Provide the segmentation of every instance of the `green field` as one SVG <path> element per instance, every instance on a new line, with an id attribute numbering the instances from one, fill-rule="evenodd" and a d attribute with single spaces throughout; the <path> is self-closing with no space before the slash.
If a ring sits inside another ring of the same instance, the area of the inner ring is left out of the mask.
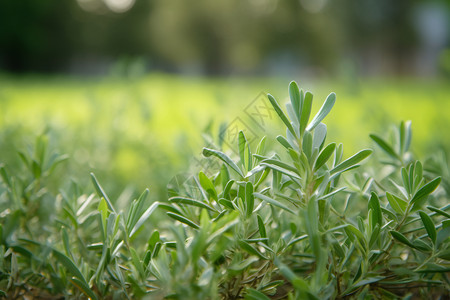
<path id="1" fill-rule="evenodd" d="M 448 97 L 449 87 L 444 81 L 386 80 L 305 82 L 303 86 L 314 93 L 302 92 L 294 82 L 271 78 L 209 79 L 152 74 L 140 79 L 111 78 L 97 79 L 28 77 L 22 78 L 3 77 L 1 81 L 0 148 L 0 297 L 44 299 L 215 299 L 392 299 L 449 297 L 450 238 L 448 141 L 445 132 L 450 124 Z"/>
<path id="2" fill-rule="evenodd" d="M 211 127 L 216 140 L 221 122 L 231 122 L 238 118 L 251 127 L 257 136 L 267 135 L 273 139 L 273 132 L 282 127 L 280 121 L 267 115 L 265 128 L 257 127 L 247 113 L 253 102 L 263 98 L 261 93 L 270 92 L 281 104 L 287 101 L 287 84 L 291 79 L 251 78 L 218 78 L 214 79 L 157 74 L 151 74 L 145 77 L 134 79 L 112 78 L 96 79 L 32 76 L 16 78 L 9 76 L 0 76 L 0 154 L 3 162 L 14 167 L 18 159 L 14 149 L 23 149 L 33 143 L 35 138 L 44 132 L 48 133 L 52 147 L 60 152 L 69 154 L 70 158 L 60 172 L 68 172 L 75 178 L 88 178 L 89 172 L 93 171 L 101 178 L 107 179 L 107 189 L 116 197 L 128 186 L 133 191 L 151 187 L 155 195 L 164 195 L 167 182 L 177 173 L 186 170 L 192 161 L 191 156 L 200 156 L 201 149 L 205 142 L 202 136 Z M 450 124 L 450 86 L 447 81 L 433 80 L 384 78 L 380 79 L 328 81 L 297 81 L 303 89 L 312 91 L 315 97 L 313 112 L 317 111 L 319 106 L 330 92 L 337 93 L 337 102 L 326 123 L 328 127 L 328 140 L 343 142 L 346 146 L 344 156 L 362 147 L 374 147 L 367 134 L 374 132 L 386 136 L 392 126 L 403 120 L 411 120 L 413 125 L 413 141 L 412 148 L 420 157 L 439 145 L 450 146 L 450 141 L 445 133 Z"/>

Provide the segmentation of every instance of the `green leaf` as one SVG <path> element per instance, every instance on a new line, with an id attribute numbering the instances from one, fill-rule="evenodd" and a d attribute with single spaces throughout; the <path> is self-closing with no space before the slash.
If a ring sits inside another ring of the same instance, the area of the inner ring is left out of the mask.
<path id="1" fill-rule="evenodd" d="M 276 137 L 277 141 L 284 147 L 287 149 L 294 148 L 294 146 L 290 144 L 288 140 L 284 137 L 280 135 Z"/>
<path id="2" fill-rule="evenodd" d="M 309 293 L 310 289 L 310 285 L 302 278 L 297 276 L 289 267 L 282 263 L 276 258 L 274 262 L 274 263 L 278 268 L 281 274 L 290 282 L 291 282 L 294 287 L 298 290 L 304 293 Z"/>
<path id="3" fill-rule="evenodd" d="M 389 155 L 394 158 L 398 160 L 402 160 L 401 159 L 397 153 L 393 150 L 391 146 L 390 146 L 380 137 L 374 134 L 370 134 L 369 137 L 383 150 Z"/>
<path id="4" fill-rule="evenodd" d="M 368 208 L 373 210 L 373 217 L 374 217 L 372 225 L 372 230 L 374 229 L 377 224 L 378 224 L 381 229 L 382 227 L 382 217 L 381 208 L 378 196 L 373 192 L 372 193 L 368 204 Z"/>
<path id="5" fill-rule="evenodd" d="M 420 211 L 419 214 L 422 221 L 429 237 L 433 243 L 434 245 L 436 242 L 436 235 L 437 237 L 436 229 L 433 223 L 431 218 L 424 212 Z"/>
<path id="6" fill-rule="evenodd" d="M 264 164 L 263 163 L 267 165 L 275 165 L 279 167 L 295 173 L 299 176 L 298 174 L 298 170 L 294 167 L 290 165 L 279 160 L 273 159 L 265 159 L 260 163 Z"/>
<path id="7" fill-rule="evenodd" d="M 295 113 L 291 103 L 286 103 L 286 109 L 287 115 L 295 131 L 298 133 L 299 122 L 298 119 L 297 114 Z M 286 131 L 290 134 L 289 130 Z"/>
<path id="8" fill-rule="evenodd" d="M 416 204 L 414 203 L 418 202 L 420 203 L 422 199 L 424 199 L 436 189 L 439 185 L 441 181 L 441 177 L 438 177 L 426 184 L 417 191 L 411 201 L 412 204 Z"/>
<path id="9" fill-rule="evenodd" d="M 264 136 L 260 141 L 256 148 L 256 154 L 259 155 L 264 155 L 265 151 L 266 137 Z"/>
<path id="10" fill-rule="evenodd" d="M 332 143 L 328 145 L 320 152 L 318 157 L 314 165 L 314 170 L 319 170 L 329 159 L 334 152 L 336 147 L 336 143 Z"/>
<path id="11" fill-rule="evenodd" d="M 317 261 L 321 260 L 320 253 L 321 252 L 320 239 L 318 225 L 318 221 L 317 204 L 315 200 L 310 200 L 307 205 L 307 210 L 304 215 L 305 216 L 306 232 L 307 232 L 311 247 Z"/>
<path id="12" fill-rule="evenodd" d="M 403 167 L 401 170 L 402 179 L 403 183 L 403 185 L 408 195 L 411 195 L 411 189 L 410 178 L 407 173 L 406 168 Z M 412 181 L 412 178 L 411 179 Z"/>
<path id="13" fill-rule="evenodd" d="M 334 105 L 336 100 L 336 96 L 335 93 L 330 93 L 326 99 L 324 103 L 317 114 L 315 116 L 306 129 L 306 130 L 311 131 L 319 124 L 320 124 L 322 120 L 326 117 L 331 110 Z"/>
<path id="14" fill-rule="evenodd" d="M 101 198 L 100 202 L 98 206 L 98 210 L 100 213 L 100 219 L 102 228 L 103 238 L 106 238 L 106 220 L 108 216 L 109 213 L 107 208 L 107 204 L 104 198 Z"/>
<path id="15" fill-rule="evenodd" d="M 440 258 L 444 259 L 448 261 L 450 261 L 450 249 L 447 249 L 445 250 L 438 253 L 440 254 L 436 255 Z"/>
<path id="16" fill-rule="evenodd" d="M 397 240 L 402 243 L 412 248 L 416 248 L 404 235 L 399 232 L 395 231 L 390 231 L 391 235 Z"/>
<path id="17" fill-rule="evenodd" d="M 208 193 L 210 197 L 217 201 L 218 199 L 216 190 L 213 184 L 209 178 L 201 171 L 199 173 L 199 178 L 200 184 L 204 190 Z"/>
<path id="18" fill-rule="evenodd" d="M 400 198 L 388 192 L 386 192 L 386 197 L 393 210 L 400 215 L 403 215 L 405 212 L 408 204 L 407 203 L 407 202 Z"/>
<path id="19" fill-rule="evenodd" d="M 98 299 L 94 292 L 92 290 L 86 282 L 79 279 L 75 277 L 71 278 L 68 280 L 74 285 L 82 292 L 89 298 L 87 299 L 91 299 L 95 300 Z"/>
<path id="20" fill-rule="evenodd" d="M 363 286 L 380 281 L 388 277 L 382 276 L 375 276 L 377 277 L 373 277 L 358 281 L 357 283 L 352 286 L 352 288 L 360 287 Z"/>
<path id="21" fill-rule="evenodd" d="M 149 189 L 146 189 L 135 202 L 134 200 L 133 202 L 127 218 L 126 227 L 128 231 L 130 231 L 142 214 L 144 209 L 145 201 L 147 198 L 149 193 Z"/>
<path id="22" fill-rule="evenodd" d="M 71 251 L 69 239 L 69 237 L 67 233 L 67 231 L 65 227 L 63 227 L 62 230 L 62 238 L 65 252 L 68 257 L 72 256 Z"/>
<path id="23" fill-rule="evenodd" d="M 205 148 L 203 148 L 203 154 L 205 157 L 214 156 L 218 158 L 228 165 L 230 167 L 243 178 L 244 178 L 244 175 L 237 165 L 225 154 L 222 152 L 216 150 Z"/>
<path id="24" fill-rule="evenodd" d="M 412 178 L 414 190 L 416 190 L 419 186 L 423 178 L 423 167 L 420 161 L 416 161 L 414 168 L 414 172 L 415 174 L 413 180 Z"/>
<path id="25" fill-rule="evenodd" d="M 304 153 L 310 162 L 311 158 L 313 150 L 313 140 L 312 135 L 309 131 L 305 131 L 303 136 L 302 149 Z"/>
<path id="26" fill-rule="evenodd" d="M 286 115 L 284 113 L 278 103 L 275 99 L 271 94 L 267 94 L 268 98 L 276 112 L 287 128 L 292 134 L 293 136 L 297 136 L 296 135 L 295 131 Z"/>
<path id="27" fill-rule="evenodd" d="M 411 121 L 404 122 L 402 121 L 400 125 L 400 153 L 406 153 L 409 149 L 409 148 L 411 141 L 412 136 L 411 127 Z"/>
<path id="28" fill-rule="evenodd" d="M 232 199 L 231 198 L 230 193 L 232 186 L 233 185 L 235 181 L 233 180 L 229 180 L 226 185 L 224 189 L 222 194 L 224 198 Z"/>
<path id="29" fill-rule="evenodd" d="M 248 172 L 245 176 L 245 178 L 250 178 L 250 177 L 262 172 L 266 170 L 267 170 L 265 166 L 257 165 L 259 166 L 257 166 Z"/>
<path id="30" fill-rule="evenodd" d="M 253 213 L 254 205 L 253 186 L 251 182 L 247 182 L 245 188 L 246 209 L 246 212 L 247 218 L 251 217 L 252 213 Z"/>
<path id="31" fill-rule="evenodd" d="M 268 297 L 263 293 L 254 289 L 250 288 L 247 289 L 247 294 L 246 294 L 244 299 L 247 300 L 270 300 L 270 298 Z"/>
<path id="32" fill-rule="evenodd" d="M 440 215 L 450 219 L 450 214 L 438 208 L 431 206 L 427 206 L 428 209 Z"/>
<path id="33" fill-rule="evenodd" d="M 342 162 L 331 170 L 330 173 L 332 175 L 336 173 L 341 172 L 355 165 L 366 158 L 367 157 L 372 153 L 372 150 L 368 149 L 364 149 L 366 150 L 362 150 L 351 157 Z"/>
<path id="34" fill-rule="evenodd" d="M 155 247 L 156 243 L 158 243 L 160 240 L 160 235 L 158 231 L 156 229 L 152 234 L 148 240 L 147 244 L 147 248 L 148 250 L 153 251 Z"/>
<path id="35" fill-rule="evenodd" d="M 399 128 L 399 132 L 400 148 L 400 152 L 398 153 L 404 153 L 405 151 L 406 133 L 406 129 L 405 122 L 403 121 L 401 121 Z"/>
<path id="36" fill-rule="evenodd" d="M 42 173 L 41 165 L 37 162 L 34 160 L 32 160 L 32 171 L 35 178 L 38 179 L 41 177 Z"/>
<path id="37" fill-rule="evenodd" d="M 345 230 L 349 236 L 349 233 L 352 233 L 359 241 L 361 245 L 365 245 L 365 238 L 362 232 L 357 228 L 353 225 L 349 224 L 346 228 L 345 226 Z"/>
<path id="38" fill-rule="evenodd" d="M 261 238 L 267 238 L 267 235 L 264 223 L 261 216 L 258 213 L 257 218 L 258 224 L 258 228 Z M 267 245 L 267 242 L 266 243 Z"/>
<path id="39" fill-rule="evenodd" d="M 278 201 L 271 198 L 265 195 L 258 193 L 254 192 L 256 193 L 253 193 L 254 196 L 259 199 L 267 202 L 277 207 L 287 211 L 295 215 L 296 213 L 292 210 L 283 204 Z"/>
<path id="40" fill-rule="evenodd" d="M 189 198 L 176 196 L 177 197 L 172 197 L 168 199 L 169 202 L 178 203 L 195 206 L 197 207 L 204 208 L 211 211 L 216 211 L 216 210 L 207 204 L 198 200 L 193 199 Z"/>
<path id="41" fill-rule="evenodd" d="M 240 240 L 242 241 L 238 241 L 239 246 L 243 249 L 241 250 L 243 250 L 252 255 L 254 255 L 260 258 L 261 259 L 267 259 L 263 254 L 254 247 L 248 243 L 244 241 Z"/>
<path id="42" fill-rule="evenodd" d="M 224 198 L 220 198 L 218 202 L 220 204 L 223 206 L 224 206 L 229 209 L 234 210 L 234 207 L 231 201 Z"/>
<path id="43" fill-rule="evenodd" d="M 143 266 L 143 264 L 140 259 L 135 249 L 131 247 L 130 246 L 130 251 L 132 263 L 138 272 L 141 279 L 145 277 L 145 272 Z"/>
<path id="44" fill-rule="evenodd" d="M 310 116 L 313 98 L 313 96 L 310 92 L 306 92 L 305 95 L 304 102 L 302 108 L 300 120 L 300 135 L 302 136 L 305 131 L 306 130 L 308 121 Z"/>
<path id="45" fill-rule="evenodd" d="M 199 229 L 200 228 L 199 225 L 195 224 L 194 222 L 190 220 L 185 217 L 175 213 L 169 212 L 165 213 L 170 217 L 193 228 L 195 229 Z"/>
<path id="46" fill-rule="evenodd" d="M 303 105 L 298 85 L 295 81 L 291 81 L 289 85 L 289 93 L 292 106 L 297 118 L 297 120 L 300 120 L 300 114 L 302 109 L 302 105 Z"/>
<path id="47" fill-rule="evenodd" d="M 90 173 L 92 182 L 93 182 L 94 188 L 96 189 L 97 193 L 99 196 L 104 198 L 108 206 L 109 210 L 115 213 L 117 213 L 116 212 L 111 202 L 101 186 L 93 173 Z"/>
<path id="48" fill-rule="evenodd" d="M 414 248 L 418 250 L 423 252 L 427 252 L 432 251 L 432 249 L 430 245 L 419 239 L 415 239 L 417 240 L 414 240 L 412 244 L 413 244 Z"/>
<path id="49" fill-rule="evenodd" d="M 86 280 L 81 272 L 78 268 L 72 261 L 71 259 L 61 252 L 55 249 L 52 249 L 52 252 L 55 257 L 67 270 L 70 273 L 78 279 L 87 285 L 87 284 Z M 92 294 L 92 290 L 89 289 Z"/>
<path id="50" fill-rule="evenodd" d="M 277 165 L 270 163 L 268 163 L 262 162 L 261 165 L 269 168 L 273 170 L 277 171 L 286 175 L 297 179 L 301 179 L 297 172 L 294 172 L 287 169 L 283 166 L 280 165 L 285 165 L 284 163 L 278 162 L 277 161 Z"/>
<path id="51" fill-rule="evenodd" d="M 239 131 L 238 146 L 239 150 L 239 154 L 242 166 L 243 166 L 244 170 L 250 171 L 252 168 L 252 157 L 250 147 L 243 131 L 241 131 L 243 130 Z"/>
<path id="52" fill-rule="evenodd" d="M 318 149 L 318 150 L 322 149 L 324 143 L 326 138 L 327 132 L 327 126 L 323 123 L 319 123 L 314 130 L 313 139 L 313 149 Z"/>
<path id="53" fill-rule="evenodd" d="M 136 223 L 129 234 L 130 239 L 144 223 L 150 216 L 153 212 L 159 205 L 159 202 L 154 202 L 141 216 Z"/>
<path id="54" fill-rule="evenodd" d="M 376 224 L 372 230 L 372 232 L 370 236 L 369 243 L 369 247 L 372 248 L 376 241 L 379 240 L 378 238 L 380 234 L 380 228 L 378 224 Z"/>

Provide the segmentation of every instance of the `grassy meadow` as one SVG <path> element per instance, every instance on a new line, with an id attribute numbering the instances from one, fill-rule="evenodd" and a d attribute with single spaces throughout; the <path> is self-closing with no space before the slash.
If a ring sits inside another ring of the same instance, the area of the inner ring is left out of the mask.
<path id="1" fill-rule="evenodd" d="M 103 181 L 110 194 L 117 198 L 125 189 L 130 194 L 150 186 L 153 197 L 164 197 L 166 184 L 175 174 L 187 170 L 189 164 L 195 164 L 195 157 L 201 158 L 201 148 L 211 140 L 217 141 L 220 134 L 228 133 L 229 144 L 234 142 L 232 134 L 223 123 L 249 128 L 255 136 L 272 136 L 282 125 L 273 112 L 258 110 L 264 114 L 264 126 L 255 125 L 263 118 L 251 114 L 252 110 L 266 100 L 264 96 L 269 91 L 281 104 L 288 100 L 287 84 L 292 78 L 279 79 L 242 77 L 237 79 L 188 77 L 163 74 L 152 74 L 139 78 L 87 78 L 30 76 L 17 78 L 5 75 L 0 77 L 0 160 L 13 169 L 19 167 L 16 149 L 27 149 L 41 133 L 47 133 L 51 148 L 69 155 L 69 160 L 58 170 L 62 175 L 54 180 L 89 180 L 88 172 L 93 172 Z M 337 93 L 337 102 L 326 123 L 328 127 L 328 140 L 342 142 L 346 145 L 344 156 L 362 147 L 374 147 L 369 138 L 369 132 L 386 136 L 392 126 L 403 120 L 411 120 L 413 129 L 412 150 L 422 157 L 431 149 L 444 144 L 448 150 L 450 142 L 445 131 L 450 125 L 450 86 L 447 81 L 418 79 L 375 78 L 362 80 L 318 81 L 298 80 L 301 88 L 312 91 L 315 97 L 313 113 L 317 111 L 322 102 L 331 91 Z"/>

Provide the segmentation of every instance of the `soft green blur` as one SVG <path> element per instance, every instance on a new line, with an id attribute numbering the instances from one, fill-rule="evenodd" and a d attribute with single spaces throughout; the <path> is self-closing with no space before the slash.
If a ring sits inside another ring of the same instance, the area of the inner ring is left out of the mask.
<path id="1" fill-rule="evenodd" d="M 204 133 L 209 133 L 217 142 L 219 134 L 219 125 L 223 122 L 233 122 L 237 117 L 259 138 L 266 134 L 273 142 L 275 133 L 281 125 L 276 118 L 268 121 L 266 128 L 259 128 L 244 111 L 256 99 L 264 99 L 263 93 L 270 92 L 283 105 L 288 99 L 288 78 L 199 78 L 159 74 L 151 74 L 145 77 L 132 79 L 118 78 L 87 80 L 77 78 L 37 77 L 2 77 L 0 95 L 0 159 L 13 169 L 19 168 L 18 157 L 14 149 L 24 149 L 33 143 L 36 136 L 45 132 L 50 136 L 51 146 L 61 152 L 69 154 L 71 159 L 60 170 L 60 179 L 67 182 L 71 179 L 89 181 L 88 175 L 92 170 L 104 184 L 107 190 L 115 197 L 128 187 L 128 192 L 140 191 L 149 186 L 154 197 L 164 197 L 166 185 L 175 174 L 188 170 L 189 164 L 195 164 L 195 158 L 200 158 L 201 148 L 206 145 Z M 387 136 L 392 125 L 396 125 L 402 120 L 412 120 L 413 128 L 412 150 L 423 157 L 428 150 L 439 145 L 450 146 L 445 130 L 450 127 L 450 103 L 449 99 L 450 87 L 444 80 L 392 79 L 343 80 L 339 82 L 297 80 L 301 88 L 312 91 L 314 95 L 313 113 L 317 111 L 329 92 L 336 92 L 338 101 L 326 121 L 328 128 L 328 140 L 345 143 L 344 155 L 348 156 L 361 147 L 375 147 L 368 138 L 369 132 Z"/>

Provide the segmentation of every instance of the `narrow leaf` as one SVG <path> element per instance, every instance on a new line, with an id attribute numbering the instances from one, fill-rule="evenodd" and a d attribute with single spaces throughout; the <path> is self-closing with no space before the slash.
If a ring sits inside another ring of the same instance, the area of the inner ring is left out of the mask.
<path id="1" fill-rule="evenodd" d="M 245 191 L 246 209 L 246 214 L 248 218 L 252 215 L 254 207 L 254 206 L 253 186 L 251 182 L 247 182 L 245 187 Z"/>
<path id="2" fill-rule="evenodd" d="M 291 81 L 289 85 L 289 93 L 292 106 L 297 118 L 297 120 L 300 120 L 300 114 L 302 106 L 300 93 L 299 88 L 296 82 L 295 81 Z"/>
<path id="3" fill-rule="evenodd" d="M 243 131 L 241 131 L 243 130 L 239 131 L 238 146 L 239 150 L 239 154 L 242 166 L 243 166 L 244 170 L 250 171 L 252 168 L 252 159 L 250 147 Z"/>
<path id="4" fill-rule="evenodd" d="M 96 189 L 97 193 L 99 196 L 104 198 L 107 204 L 109 209 L 113 212 L 116 213 L 116 212 L 111 202 L 101 186 L 93 173 L 90 173 L 92 182 L 93 182 L 94 188 Z"/>
<path id="5" fill-rule="evenodd" d="M 86 282 L 79 279 L 75 277 L 71 278 L 68 280 L 74 285 L 90 299 L 97 300 L 98 298 Z"/>
<path id="6" fill-rule="evenodd" d="M 380 204 L 378 196 L 373 192 L 372 193 L 369 201 L 368 208 L 373 210 L 373 217 L 374 217 L 372 225 L 372 230 L 374 229 L 377 224 L 378 224 L 381 229 L 382 225 L 382 216 Z"/>
<path id="7" fill-rule="evenodd" d="M 305 95 L 304 102 L 302 108 L 300 120 L 300 135 L 304 135 L 303 134 L 306 129 L 308 121 L 310 116 L 313 98 L 313 96 L 310 92 L 306 92 Z"/>
<path id="8" fill-rule="evenodd" d="M 324 103 L 317 114 L 315 116 L 306 129 L 306 130 L 311 131 L 326 117 L 331 110 L 334 105 L 336 100 L 336 96 L 335 93 L 330 93 L 328 97 L 326 99 Z"/>
<path id="9" fill-rule="evenodd" d="M 323 123 L 319 123 L 314 130 L 313 139 L 313 149 L 323 149 L 320 147 L 322 147 L 325 141 L 327 133 L 327 126 Z"/>
<path id="10" fill-rule="evenodd" d="M 422 221 L 429 237 L 433 243 L 434 245 L 436 242 L 436 235 L 437 237 L 436 229 L 433 223 L 431 218 L 424 212 L 420 211 L 419 214 Z"/>
<path id="11" fill-rule="evenodd" d="M 258 213 L 257 218 L 258 224 L 258 228 L 261 238 L 267 238 L 267 235 L 264 223 L 261 216 Z"/>
<path id="12" fill-rule="evenodd" d="M 388 192 L 386 192 L 386 197 L 393 210 L 400 215 L 404 214 L 405 211 L 407 207 L 407 202 L 400 198 Z"/>
<path id="13" fill-rule="evenodd" d="M 142 215 L 138 220 L 132 229 L 129 235 L 130 239 L 132 237 L 143 224 L 150 216 L 157 207 L 158 207 L 159 203 L 160 202 L 154 202 Z"/>
<path id="14" fill-rule="evenodd" d="M 238 241 L 239 246 L 245 251 L 250 254 L 253 255 L 257 256 L 261 259 L 267 259 L 263 254 L 254 247 L 248 243 L 244 241 L 240 240 L 242 241 Z"/>
<path id="15" fill-rule="evenodd" d="M 270 298 L 268 297 L 263 293 L 257 290 L 250 288 L 248 289 L 247 290 L 247 294 L 246 294 L 244 299 L 247 300 L 270 300 Z"/>
<path id="16" fill-rule="evenodd" d="M 426 197 L 434 191 L 439 185 L 441 181 L 441 177 L 437 177 L 425 185 L 421 188 L 419 190 L 414 196 L 412 200 L 411 199 L 411 203 L 415 203 Z"/>
<path id="17" fill-rule="evenodd" d="M 201 171 L 199 173 L 199 179 L 201 187 L 209 194 L 209 196 L 215 200 L 217 200 L 217 193 L 215 188 L 213 184 L 209 178 Z M 208 201 L 210 200 L 209 198 Z"/>
<path id="18" fill-rule="evenodd" d="M 61 252 L 55 249 L 52 249 L 52 252 L 56 259 L 74 276 L 83 282 L 87 284 L 86 280 L 81 272 L 78 268 L 72 261 L 71 259 Z"/>
<path id="19" fill-rule="evenodd" d="M 295 215 L 296 213 L 292 210 L 283 204 L 278 201 L 271 198 L 265 195 L 258 193 L 253 193 L 254 196 L 259 199 L 267 202 L 275 206 L 285 210 Z"/>
<path id="20" fill-rule="evenodd" d="M 351 157 L 342 162 L 331 170 L 330 173 L 332 175 L 339 172 L 349 168 L 357 164 L 361 161 L 365 159 L 367 157 L 372 153 L 372 150 L 368 149 L 364 149 L 366 150 L 362 150 Z"/>
<path id="21" fill-rule="evenodd" d="M 450 219 L 450 214 L 438 208 L 431 206 L 427 206 L 428 209 L 438 214 Z"/>
<path id="22" fill-rule="evenodd" d="M 243 179 L 244 175 L 237 165 L 225 154 L 224 153 L 217 150 L 210 149 L 206 148 L 203 148 L 203 154 L 205 157 L 214 156 L 218 158 L 228 165 L 229 166 L 237 173 L 238 173 Z"/>
<path id="23" fill-rule="evenodd" d="M 185 205 L 190 205 L 202 208 L 204 208 L 211 211 L 215 211 L 216 210 L 207 204 L 198 200 L 193 199 L 184 197 L 180 197 L 176 196 L 178 197 L 172 197 L 168 199 L 169 202 L 187 204 Z"/>
<path id="24" fill-rule="evenodd" d="M 275 110 L 287 128 L 292 134 L 292 135 L 296 136 L 294 129 L 287 117 L 282 110 L 278 103 L 275 99 L 271 94 L 268 94 L 268 98 L 272 105 Z"/>
<path id="25" fill-rule="evenodd" d="M 193 228 L 195 229 L 199 229 L 200 227 L 192 221 L 178 214 L 170 212 L 165 213 L 170 217 Z"/>
<path id="26" fill-rule="evenodd" d="M 416 248 L 415 247 L 404 235 L 399 232 L 395 231 L 390 231 L 391 235 L 397 240 L 402 243 L 407 245 L 412 248 Z"/>
<path id="27" fill-rule="evenodd" d="M 261 166 L 264 166 L 276 171 L 277 171 L 286 175 L 297 179 L 301 179 L 299 175 L 295 172 L 289 170 L 285 168 L 278 165 L 267 163 L 261 163 Z"/>
<path id="28" fill-rule="evenodd" d="M 329 159 L 334 152 L 336 147 L 336 144 L 334 143 L 330 143 L 332 144 L 327 145 L 320 153 L 314 165 L 314 170 L 316 170 L 316 171 L 322 167 Z"/>
<path id="29" fill-rule="evenodd" d="M 399 156 L 392 148 L 392 147 L 387 144 L 383 139 L 378 136 L 374 134 L 370 134 L 369 137 L 383 150 L 389 155 L 394 158 L 401 160 Z"/>

